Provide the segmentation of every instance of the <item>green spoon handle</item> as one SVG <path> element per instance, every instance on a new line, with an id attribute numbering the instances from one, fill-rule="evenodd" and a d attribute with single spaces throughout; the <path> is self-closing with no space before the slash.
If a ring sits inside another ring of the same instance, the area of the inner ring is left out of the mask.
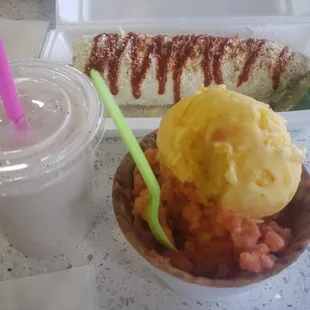
<path id="1" fill-rule="evenodd" d="M 111 117 L 114 121 L 117 128 L 123 141 L 127 147 L 135 162 L 150 192 L 149 202 L 149 206 L 147 209 L 147 218 L 150 229 L 157 240 L 162 243 L 168 248 L 175 250 L 175 248 L 166 235 L 161 226 L 158 219 L 158 213 L 160 202 L 160 188 L 156 178 L 137 140 L 117 104 L 109 89 L 103 80 L 100 74 L 95 70 L 91 70 L 90 75 L 93 80 L 98 93 L 104 102 L 106 109 Z"/>
<path id="2" fill-rule="evenodd" d="M 100 97 L 104 100 L 104 104 L 109 114 L 114 121 L 117 128 L 123 141 L 127 147 L 135 162 L 147 186 L 151 192 L 160 192 L 160 188 L 151 168 L 150 167 L 148 162 L 136 138 L 131 130 L 120 109 L 116 103 L 115 100 L 106 84 L 101 84 L 98 90 Z M 96 71 L 91 71 L 91 75 L 94 80 L 98 79 L 98 75 L 101 75 Z"/>

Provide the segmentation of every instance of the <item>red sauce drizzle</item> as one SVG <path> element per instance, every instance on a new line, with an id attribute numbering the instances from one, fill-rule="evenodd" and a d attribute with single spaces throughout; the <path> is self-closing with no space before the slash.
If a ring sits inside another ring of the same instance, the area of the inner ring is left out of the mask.
<path id="1" fill-rule="evenodd" d="M 132 89 L 132 93 L 135 99 L 139 98 L 141 94 L 141 86 L 146 76 L 147 72 L 151 65 L 151 60 L 152 62 L 151 56 L 155 51 L 156 47 L 153 41 L 146 47 L 146 51 L 141 62 L 139 61 L 139 57 L 143 46 L 145 42 L 140 36 L 134 33 L 128 33 L 129 38 L 130 36 L 131 48 L 132 70 L 131 83 Z"/>
<path id="2" fill-rule="evenodd" d="M 102 73 L 104 73 L 102 71 L 104 68 L 106 60 L 106 58 L 101 56 L 100 51 L 99 42 L 103 34 L 99 34 L 101 35 L 97 35 L 93 40 L 93 45 L 89 59 L 89 61 L 85 68 L 85 74 L 89 75 L 91 69 L 94 69 Z"/>
<path id="3" fill-rule="evenodd" d="M 255 63 L 258 57 L 263 46 L 266 42 L 265 40 L 260 40 L 258 41 L 252 38 L 250 38 L 246 40 L 246 50 L 248 50 L 248 54 L 243 68 L 239 76 L 237 84 L 237 87 L 239 87 L 249 79 L 250 70 Z"/>
<path id="4" fill-rule="evenodd" d="M 120 35 L 116 34 L 113 35 L 109 36 L 109 39 L 106 44 L 107 48 L 110 52 L 110 58 L 108 61 L 108 78 L 110 86 L 111 92 L 114 96 L 118 94 L 118 80 L 120 68 L 121 55 L 122 55 L 126 47 L 128 42 L 128 38 L 125 38 L 119 45 Z"/>
<path id="5" fill-rule="evenodd" d="M 206 86 L 206 87 L 210 85 L 213 79 L 212 71 L 211 64 L 212 66 L 213 52 L 214 43 L 216 39 L 217 38 L 211 37 L 207 37 L 203 45 L 203 59 L 201 63 L 201 67 L 203 71 L 204 75 L 204 86 Z"/>
<path id="6" fill-rule="evenodd" d="M 174 100 L 176 104 L 181 98 L 181 78 L 184 66 L 187 60 L 190 56 L 194 45 L 195 45 L 198 37 L 194 36 L 183 35 L 177 36 L 172 39 L 173 43 L 173 47 L 175 47 L 175 51 L 173 51 L 173 56 L 174 54 L 175 60 L 173 66 L 173 80 L 174 96 Z"/>
<path id="7" fill-rule="evenodd" d="M 102 74 L 103 74 L 106 67 L 108 71 L 107 76 L 108 81 L 111 92 L 114 96 L 118 94 L 118 80 L 120 68 L 121 55 L 122 55 L 127 45 L 128 41 L 127 36 L 124 40 L 120 40 L 120 34 L 110 34 L 108 35 L 104 34 L 94 37 L 94 44 L 89 63 L 85 69 L 85 73 L 89 75 L 90 69 L 94 68 Z M 99 44 L 100 39 L 103 35 L 107 36 L 103 45 Z"/>
<path id="8" fill-rule="evenodd" d="M 287 64 L 290 58 L 288 55 L 288 47 L 284 47 L 279 54 L 277 62 L 273 69 L 272 76 L 272 86 L 275 91 L 279 86 L 280 76 L 284 71 Z"/>
<path id="9" fill-rule="evenodd" d="M 159 35 L 154 38 L 155 45 L 156 45 L 157 67 L 156 72 L 156 76 L 158 83 L 158 94 L 162 95 L 166 92 L 165 91 L 168 73 L 168 64 L 170 60 L 172 52 L 173 45 L 173 41 L 164 42 L 164 37 L 161 35 Z"/>
<path id="10" fill-rule="evenodd" d="M 220 38 L 218 39 L 219 43 L 217 49 L 214 54 L 213 59 L 212 68 L 213 66 L 213 74 L 214 80 L 216 84 L 223 84 L 223 78 L 221 66 L 221 61 L 225 51 L 225 48 L 230 38 Z"/>

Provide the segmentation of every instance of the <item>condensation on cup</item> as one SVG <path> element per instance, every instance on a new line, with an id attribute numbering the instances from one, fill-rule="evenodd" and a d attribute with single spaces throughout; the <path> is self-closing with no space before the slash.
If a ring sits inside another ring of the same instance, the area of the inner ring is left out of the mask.
<path id="1" fill-rule="evenodd" d="M 25 114 L 25 119 L 16 125 L 9 122 L 6 118 L 3 106 L 0 100 L 0 228 L 2 232 L 6 233 L 10 242 L 19 250 L 25 254 L 33 256 L 44 257 L 61 254 L 81 243 L 91 229 L 93 220 L 92 199 L 93 153 L 103 135 L 105 127 L 104 108 L 89 78 L 71 67 L 52 62 L 33 60 L 31 61 L 18 61 L 10 63 L 15 82 Z"/>

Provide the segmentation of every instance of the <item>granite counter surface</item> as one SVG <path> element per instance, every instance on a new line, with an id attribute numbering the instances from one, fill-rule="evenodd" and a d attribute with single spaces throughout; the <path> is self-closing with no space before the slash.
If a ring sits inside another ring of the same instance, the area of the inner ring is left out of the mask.
<path id="1" fill-rule="evenodd" d="M 96 152 L 95 171 L 95 216 L 94 227 L 84 242 L 74 249 L 61 256 L 48 259 L 35 259 L 26 257 L 9 244 L 5 235 L 0 234 L 0 280 L 5 280 L 67 269 L 88 264 L 94 264 L 97 276 L 97 289 L 100 293 L 100 304 L 102 309 L 109 309 L 154 310 L 158 309 L 167 310 L 185 309 L 238 310 L 261 310 L 265 309 L 278 310 L 286 309 L 305 310 L 310 308 L 310 247 L 295 264 L 276 277 L 270 280 L 264 285 L 251 292 L 245 293 L 223 301 L 213 303 L 189 301 L 176 294 L 169 289 L 155 276 L 145 266 L 143 261 L 127 243 L 122 234 L 116 222 L 112 208 L 111 191 L 114 174 L 120 160 L 127 150 L 119 139 L 104 139 Z M 306 132 L 293 132 L 292 136 L 296 143 L 310 148 L 310 131 Z M 310 170 L 309 157 L 305 163 Z"/>

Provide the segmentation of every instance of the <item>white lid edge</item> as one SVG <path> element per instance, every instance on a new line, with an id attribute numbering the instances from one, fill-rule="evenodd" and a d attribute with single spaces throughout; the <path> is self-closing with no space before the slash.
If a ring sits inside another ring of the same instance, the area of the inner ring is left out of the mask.
<path id="1" fill-rule="evenodd" d="M 278 113 L 285 118 L 287 122 L 287 126 L 289 131 L 310 129 L 310 110 L 302 110 L 298 111 L 284 112 Z M 161 118 L 126 118 L 129 126 L 137 137 L 142 137 L 154 130 L 158 129 L 160 124 Z M 118 138 L 120 137 L 117 129 L 112 119 L 108 118 L 107 121 L 107 127 L 104 138 Z"/>
<path id="2" fill-rule="evenodd" d="M 163 27 L 176 28 L 208 27 L 216 26 L 220 27 L 231 26 L 265 25 L 310 24 L 310 17 L 288 16 L 260 16 L 258 17 L 233 17 L 195 18 L 196 19 L 188 18 L 181 18 L 143 19 L 137 20 L 131 19 L 109 20 L 102 20 L 71 22 L 66 22 L 60 18 L 56 19 L 56 29 L 60 28 L 64 28 L 68 29 L 73 28 L 83 29 L 96 28 L 100 29 L 104 27 L 133 27 L 137 28 L 146 27 L 158 27 L 159 24 Z"/>

